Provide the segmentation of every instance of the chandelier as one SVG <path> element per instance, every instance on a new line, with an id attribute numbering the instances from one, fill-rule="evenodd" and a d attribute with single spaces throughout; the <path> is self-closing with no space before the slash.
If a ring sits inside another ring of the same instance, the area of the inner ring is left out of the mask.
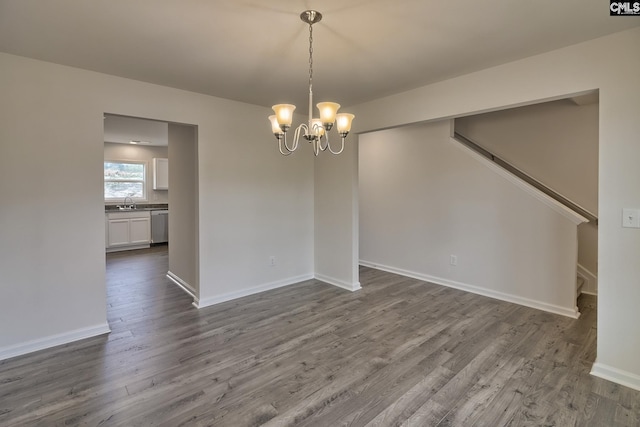
<path id="1" fill-rule="evenodd" d="M 301 134 L 313 147 L 313 151 L 316 156 L 322 151 L 327 150 L 333 154 L 339 154 L 343 151 L 345 139 L 351 128 L 352 121 L 355 115 L 347 113 L 337 113 L 340 105 L 333 102 L 323 102 L 316 104 L 319 111 L 319 118 L 313 118 L 313 94 L 312 90 L 313 74 L 313 24 L 321 21 L 322 14 L 314 10 L 306 10 L 300 14 L 301 20 L 309 25 L 309 113 L 308 123 L 301 124 L 295 129 L 293 141 L 290 147 L 287 142 L 287 131 L 291 128 L 295 105 L 287 104 L 276 104 L 272 108 L 276 114 L 269 116 L 274 135 L 278 141 L 280 153 L 284 155 L 289 155 L 298 148 L 298 144 Z M 341 138 L 341 143 L 339 147 L 332 147 L 329 138 L 329 132 L 333 127 L 336 123 L 337 131 Z"/>

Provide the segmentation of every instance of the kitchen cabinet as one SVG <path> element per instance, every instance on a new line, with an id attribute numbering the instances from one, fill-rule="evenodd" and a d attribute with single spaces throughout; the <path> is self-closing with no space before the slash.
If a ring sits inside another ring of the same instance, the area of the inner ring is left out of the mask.
<path id="1" fill-rule="evenodd" d="M 151 239 L 150 226 L 150 217 L 144 218 L 130 218 L 129 235 L 129 244 L 149 244 Z"/>
<path id="2" fill-rule="evenodd" d="M 153 190 L 168 190 L 169 182 L 168 159 L 164 158 L 153 158 Z"/>
<path id="3" fill-rule="evenodd" d="M 129 233 L 130 219 L 107 219 L 107 248 L 118 246 L 128 245 L 130 244 Z"/>
<path id="4" fill-rule="evenodd" d="M 105 218 L 105 226 L 106 248 L 107 252 L 111 252 L 123 250 L 137 249 L 149 247 L 151 238 L 150 211 L 131 211 L 129 212 L 114 212 L 106 213 Z"/>

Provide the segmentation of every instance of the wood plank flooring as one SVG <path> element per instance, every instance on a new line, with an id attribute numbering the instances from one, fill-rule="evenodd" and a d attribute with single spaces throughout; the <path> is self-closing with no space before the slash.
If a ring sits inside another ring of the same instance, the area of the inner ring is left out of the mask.
<path id="1" fill-rule="evenodd" d="M 362 291 L 351 293 L 313 280 L 200 310 L 191 307 L 191 299 L 164 277 L 168 267 L 166 247 L 112 254 L 107 257 L 108 312 L 111 334 L 0 362 L 0 426 L 493 426 L 640 426 L 640 393 L 588 375 L 595 356 L 596 324 L 595 297 L 580 297 L 582 318 L 575 320 L 367 268 L 361 268 Z"/>

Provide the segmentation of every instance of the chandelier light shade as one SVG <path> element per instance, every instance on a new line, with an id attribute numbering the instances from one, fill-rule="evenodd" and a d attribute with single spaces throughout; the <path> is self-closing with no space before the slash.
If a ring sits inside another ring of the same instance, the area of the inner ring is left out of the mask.
<path id="1" fill-rule="evenodd" d="M 345 137 L 349 132 L 351 128 L 351 123 L 355 116 L 349 113 L 340 113 L 336 117 L 338 132 L 341 136 Z"/>
<path id="2" fill-rule="evenodd" d="M 315 156 L 321 152 L 327 150 L 333 154 L 340 154 L 344 149 L 345 139 L 350 131 L 352 121 L 355 115 L 347 113 L 337 113 L 341 105 L 334 102 L 321 102 L 317 104 L 319 118 L 313 118 L 313 92 L 312 88 L 313 78 L 313 25 L 322 19 L 322 14 L 313 10 L 306 10 L 300 14 L 301 20 L 309 25 L 309 101 L 308 122 L 299 125 L 294 132 L 293 141 L 290 146 L 287 142 L 287 132 L 292 127 L 293 113 L 297 106 L 290 104 L 278 104 L 273 106 L 274 115 L 269 116 L 273 133 L 278 141 L 280 153 L 284 155 L 289 155 L 298 148 L 300 136 L 304 137 L 312 145 Z M 340 137 L 340 147 L 332 147 L 329 138 L 329 132 L 333 127 L 335 123 Z"/>

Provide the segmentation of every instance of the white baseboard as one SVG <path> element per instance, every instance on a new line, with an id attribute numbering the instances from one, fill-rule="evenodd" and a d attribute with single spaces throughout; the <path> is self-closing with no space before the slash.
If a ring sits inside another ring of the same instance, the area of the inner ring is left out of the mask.
<path id="1" fill-rule="evenodd" d="M 195 300 L 197 298 L 196 293 L 194 287 L 170 271 L 169 270 L 165 276 L 189 295 Z"/>
<path id="2" fill-rule="evenodd" d="M 61 345 L 88 338 L 106 334 L 111 332 L 108 323 L 79 329 L 63 333 L 49 336 L 5 347 L 0 349 L 0 360 L 3 360 L 41 350 Z"/>
<path id="3" fill-rule="evenodd" d="M 597 295 L 598 285 L 598 281 L 597 277 L 594 273 L 587 269 L 579 263 L 577 265 L 577 274 L 584 279 L 584 284 L 581 293 L 592 295 Z"/>
<path id="4" fill-rule="evenodd" d="M 251 295 L 275 289 L 305 281 L 310 280 L 315 277 L 311 274 L 289 278 L 279 281 L 268 283 L 255 287 L 235 292 L 228 293 L 213 297 L 201 299 L 195 298 L 193 305 L 197 308 L 203 308 Z"/>
<path id="5" fill-rule="evenodd" d="M 319 274 L 315 274 L 315 279 L 346 290 L 353 292 L 361 289 L 361 286 L 359 282 L 351 283 L 346 282 L 332 277 Z"/>
<path id="6" fill-rule="evenodd" d="M 489 289 L 467 284 L 451 280 L 428 275 L 366 261 L 360 259 L 360 265 L 424 281 L 444 286 L 449 287 L 484 296 L 533 308 L 577 319 L 580 315 L 577 306 L 573 307 L 564 307 L 515 295 Z"/>
<path id="7" fill-rule="evenodd" d="M 105 249 L 106 253 L 118 252 L 125 251 L 143 249 L 150 248 L 150 244 L 149 243 L 145 243 L 145 244 L 132 245 L 128 246 L 116 246 L 109 248 Z"/>
<path id="8" fill-rule="evenodd" d="M 640 376 L 632 373 L 608 366 L 596 361 L 592 366 L 591 375 L 608 380 L 627 387 L 640 391 Z"/>

